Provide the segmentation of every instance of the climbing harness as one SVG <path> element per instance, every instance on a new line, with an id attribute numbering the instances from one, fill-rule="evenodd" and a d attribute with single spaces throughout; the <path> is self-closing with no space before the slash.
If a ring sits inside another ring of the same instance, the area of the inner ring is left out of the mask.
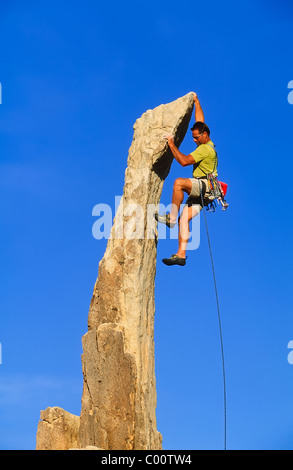
<path id="1" fill-rule="evenodd" d="M 206 204 L 208 212 L 215 212 L 217 206 L 216 201 L 220 204 L 222 205 L 222 210 L 227 210 L 229 204 L 226 202 L 225 197 L 227 191 L 228 185 L 225 183 L 218 181 L 217 177 L 212 173 L 207 175 L 208 183 L 210 187 L 210 193 L 208 197 L 207 195 L 207 200 L 209 200 L 208 204 Z"/>
<path id="2" fill-rule="evenodd" d="M 214 285 L 216 298 L 218 317 L 219 331 L 221 348 L 222 364 L 223 384 L 224 406 L 224 450 L 226 450 L 227 438 L 227 415 L 226 382 L 225 366 L 224 355 L 223 336 L 222 331 L 220 311 L 218 295 L 214 265 L 209 234 L 207 221 L 207 217 L 205 211 L 203 211 L 204 213 L 205 224 L 206 230 L 209 249 L 212 269 Z M 204 201 L 202 191 L 202 181 L 199 180 L 200 182 L 199 186 L 201 195 L 202 207 L 204 207 Z"/>
<path id="3" fill-rule="evenodd" d="M 229 204 L 226 202 L 225 197 L 227 191 L 228 185 L 218 180 L 215 174 L 215 170 L 218 164 L 218 158 L 217 153 L 213 145 L 207 143 L 215 152 L 216 156 L 214 168 L 212 173 L 206 175 L 210 189 L 210 193 L 207 197 L 207 202 L 204 204 L 209 212 L 215 212 L 217 206 L 216 201 L 222 205 L 222 210 L 227 210 Z"/>

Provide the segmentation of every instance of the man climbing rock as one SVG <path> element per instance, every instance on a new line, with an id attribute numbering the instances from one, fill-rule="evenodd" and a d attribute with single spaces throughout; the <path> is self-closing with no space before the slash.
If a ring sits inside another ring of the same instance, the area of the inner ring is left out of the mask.
<path id="1" fill-rule="evenodd" d="M 187 156 L 181 153 L 174 143 L 174 139 L 172 134 L 166 134 L 165 137 L 174 156 L 178 163 L 183 167 L 193 164 L 193 171 L 192 178 L 177 178 L 174 183 L 173 190 L 171 212 L 163 215 L 156 214 L 156 220 L 167 225 L 170 229 L 175 226 L 179 212 L 179 210 L 184 198 L 184 192 L 189 195 L 178 221 L 179 225 L 179 244 L 177 253 L 168 258 L 162 259 L 163 263 L 169 266 L 174 265 L 184 266 L 186 263 L 186 251 L 187 245 L 190 235 L 189 224 L 192 218 L 198 215 L 203 207 L 202 202 L 202 197 L 204 204 L 210 202 L 211 190 L 207 175 L 212 173 L 217 177 L 217 156 L 214 145 L 210 138 L 210 130 L 204 121 L 204 114 L 200 103 L 196 93 L 194 93 L 195 115 L 195 123 L 191 129 L 194 141 L 197 145 L 197 149 Z"/>

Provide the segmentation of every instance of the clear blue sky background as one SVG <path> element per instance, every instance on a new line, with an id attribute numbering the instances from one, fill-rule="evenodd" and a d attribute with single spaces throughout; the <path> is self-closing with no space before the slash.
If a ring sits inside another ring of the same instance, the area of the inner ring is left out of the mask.
<path id="1" fill-rule="evenodd" d="M 0 260 L 1 264 L 0 335 L 3 362 L 0 366 L 0 449 L 34 449 L 40 410 L 50 406 L 59 406 L 79 415 L 82 390 L 81 337 L 87 330 L 87 316 L 99 262 L 105 252 L 106 240 L 98 241 L 92 237 L 92 208 L 99 203 L 114 205 L 114 196 L 122 194 L 128 151 L 132 140 L 133 124 L 146 110 L 174 100 L 193 90 L 198 93 L 219 154 L 220 178 L 229 184 L 229 211 L 207 214 L 217 279 L 223 328 L 227 381 L 227 445 L 229 449 L 293 449 L 293 366 L 288 363 L 288 342 L 293 339 L 292 290 L 292 232 L 291 179 L 293 106 L 288 103 L 288 82 L 293 79 L 292 38 L 293 7 L 291 2 L 283 0 L 211 1 L 207 4 L 195 1 L 101 2 L 89 0 L 27 2 L 13 0 L 1 3 L 0 34 L 0 78 L 3 102 L 0 106 Z M 158 428 L 163 435 L 164 449 L 223 449 L 223 386 L 217 314 L 207 242 L 202 217 L 200 249 L 190 252 L 186 268 L 168 268 L 161 263 L 161 258 L 176 252 L 176 240 L 160 240 L 158 248 L 155 330 Z M 189 175 L 191 170 L 174 163 L 163 190 L 162 203 L 169 204 L 174 178 Z M 189 130 L 181 147 L 185 154 L 195 149 Z"/>

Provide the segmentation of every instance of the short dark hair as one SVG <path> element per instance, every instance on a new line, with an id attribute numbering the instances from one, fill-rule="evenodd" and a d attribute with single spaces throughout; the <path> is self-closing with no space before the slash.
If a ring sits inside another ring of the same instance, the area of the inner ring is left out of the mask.
<path id="1" fill-rule="evenodd" d="M 200 133 L 207 132 L 208 136 L 210 136 L 210 130 L 208 126 L 203 122 L 197 121 L 193 126 L 191 129 L 191 131 L 196 130 L 198 130 Z"/>

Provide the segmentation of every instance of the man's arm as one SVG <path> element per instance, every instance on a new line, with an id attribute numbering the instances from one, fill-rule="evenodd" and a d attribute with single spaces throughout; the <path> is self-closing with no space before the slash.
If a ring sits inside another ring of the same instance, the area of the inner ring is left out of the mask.
<path id="1" fill-rule="evenodd" d="M 176 146 L 174 142 L 174 138 L 172 134 L 166 134 L 165 137 L 168 142 L 171 151 L 174 157 L 180 165 L 184 167 L 195 163 L 195 161 L 193 157 L 189 154 L 190 155 L 185 155 L 181 152 L 179 150 Z"/>
<path id="2" fill-rule="evenodd" d="M 196 93 L 194 93 L 194 97 L 195 111 L 195 119 L 196 123 L 197 121 L 204 122 L 204 114 L 201 105 L 199 101 Z"/>

